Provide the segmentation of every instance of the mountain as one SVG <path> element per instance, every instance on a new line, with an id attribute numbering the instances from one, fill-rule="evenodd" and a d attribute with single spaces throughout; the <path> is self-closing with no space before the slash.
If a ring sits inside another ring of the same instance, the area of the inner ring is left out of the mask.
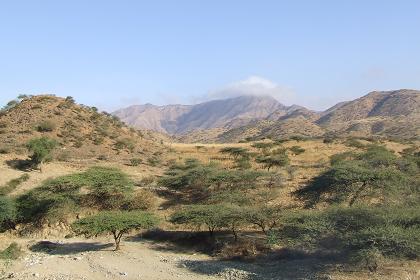
<path id="1" fill-rule="evenodd" d="M 235 142 L 247 139 L 260 139 L 265 137 L 282 138 L 298 135 L 310 137 L 318 137 L 328 133 L 329 135 L 362 137 L 375 136 L 410 139 L 420 137 L 420 91 L 414 90 L 403 89 L 391 91 L 375 91 L 357 99 L 350 101 L 341 102 L 322 112 L 316 112 L 297 105 L 286 107 L 271 97 L 243 96 L 227 99 L 210 101 L 195 105 L 176 105 L 160 106 L 146 105 L 132 106 L 114 113 L 130 125 L 152 129 L 167 133 L 174 134 L 179 141 L 188 142 Z"/>
<path id="2" fill-rule="evenodd" d="M 103 158 L 120 158 L 137 156 L 143 158 L 151 157 L 155 151 L 161 151 L 163 147 L 153 134 L 146 131 L 139 131 L 128 127 L 117 118 L 109 114 L 97 112 L 97 108 L 76 104 L 72 98 L 62 98 L 49 95 L 39 95 L 24 98 L 10 102 L 8 106 L 0 111 L 0 147 L 3 152 L 26 153 L 25 143 L 32 138 L 46 136 L 54 139 L 60 144 L 56 152 L 58 157 L 68 157 L 82 159 L 102 157 Z"/>
<path id="3" fill-rule="evenodd" d="M 248 124 L 255 120 L 264 119 L 274 112 L 281 112 L 284 114 L 288 113 L 289 107 L 283 105 L 273 98 L 268 96 L 241 96 L 222 100 L 215 100 L 193 105 L 179 105 L 157 106 L 148 104 L 131 106 L 127 108 L 121 109 L 113 113 L 123 121 L 132 126 L 139 128 L 144 128 L 179 135 L 196 130 L 201 130 L 217 128 L 224 128 L 229 129 Z"/>
<path id="4" fill-rule="evenodd" d="M 361 136 L 372 135 L 380 135 L 388 137 L 403 138 L 418 138 L 420 134 L 420 91 L 414 90 L 403 89 L 392 91 L 374 91 L 362 97 L 331 108 L 324 113 L 315 123 L 329 131 L 345 135 Z"/>
<path id="5" fill-rule="evenodd" d="M 248 124 L 225 130 L 216 135 L 210 133 L 196 132 L 182 136 L 179 140 L 192 142 L 197 141 L 225 142 L 236 142 L 248 139 L 253 140 L 267 137 L 276 139 L 289 137 L 293 135 L 299 135 L 309 137 L 317 137 L 327 134 L 342 137 L 352 136 L 357 137 L 365 137 L 374 136 L 405 139 L 418 139 L 420 134 L 420 91 L 403 89 L 392 91 L 375 91 L 352 101 L 341 102 L 322 112 L 316 112 L 297 106 L 290 107 L 286 110 L 275 111 L 266 118 L 249 122 Z"/>

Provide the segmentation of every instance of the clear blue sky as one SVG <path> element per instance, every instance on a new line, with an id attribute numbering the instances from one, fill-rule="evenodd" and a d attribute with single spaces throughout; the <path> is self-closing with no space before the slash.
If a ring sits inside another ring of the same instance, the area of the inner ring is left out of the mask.
<path id="1" fill-rule="evenodd" d="M 191 103 L 214 96 L 227 95 L 238 87 L 245 92 L 248 85 L 276 95 L 284 103 L 299 103 L 314 109 L 324 109 L 336 102 L 360 96 L 372 90 L 384 90 L 404 88 L 420 88 L 420 1 L 353 0 L 315 1 L 213 0 L 203 1 L 142 1 L 106 0 L 32 1 L 6 0 L 0 2 L 0 105 L 20 94 L 52 93 L 61 96 L 72 95 L 78 102 L 110 110 L 133 103 Z"/>

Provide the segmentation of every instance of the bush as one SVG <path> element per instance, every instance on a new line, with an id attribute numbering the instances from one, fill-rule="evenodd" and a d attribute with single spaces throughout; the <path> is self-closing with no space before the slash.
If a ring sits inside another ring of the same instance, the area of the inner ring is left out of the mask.
<path id="1" fill-rule="evenodd" d="M 132 139 L 126 138 L 121 139 L 117 140 L 115 144 L 114 145 L 115 149 L 119 150 L 124 149 L 126 149 L 130 151 L 131 152 L 133 152 L 135 145 Z"/>
<path id="2" fill-rule="evenodd" d="M 12 225 L 16 218 L 16 208 L 15 204 L 13 200 L 5 196 L 0 196 L 0 231 L 7 229 Z"/>
<path id="3" fill-rule="evenodd" d="M 76 234 L 83 235 L 88 237 L 106 233 L 112 234 L 115 242 L 115 250 L 120 250 L 120 243 L 122 235 L 127 233 L 131 230 L 136 229 L 148 229 L 157 225 L 158 219 L 153 214 L 139 211 L 128 212 L 112 211 L 106 211 L 90 217 L 84 218 L 73 223 L 72 227 Z"/>
<path id="4" fill-rule="evenodd" d="M 240 225 L 244 224 L 245 221 L 243 213 L 244 209 L 238 206 L 230 204 L 212 204 L 208 205 L 190 205 L 183 208 L 183 209 L 176 212 L 171 216 L 171 222 L 177 224 L 186 224 L 198 228 L 205 226 L 211 236 L 213 235 L 215 230 L 226 229 L 230 230 L 237 241 L 238 237 L 237 231 Z"/>
<path id="5" fill-rule="evenodd" d="M 305 149 L 299 146 L 293 146 L 288 149 L 295 154 L 296 155 L 297 155 L 301 154 L 305 152 Z"/>
<path id="6" fill-rule="evenodd" d="M 157 203 L 155 195 L 150 191 L 146 190 L 140 190 L 135 193 L 132 197 L 130 197 L 123 207 L 124 207 L 124 209 L 132 211 L 133 210 L 149 210 L 153 208 L 156 204 Z"/>
<path id="7" fill-rule="evenodd" d="M 267 153 L 263 155 L 257 157 L 256 160 L 257 163 L 261 163 L 268 171 L 274 166 L 279 167 L 283 167 L 288 165 L 289 163 L 289 159 L 286 153 L 286 150 L 282 148 L 279 148 L 270 153 Z"/>
<path id="8" fill-rule="evenodd" d="M 401 201 L 403 204 L 409 198 L 419 196 L 419 190 L 415 174 L 418 174 L 418 167 L 413 163 L 406 159 L 397 159 L 395 155 L 391 152 L 382 147 L 371 146 L 363 153 L 358 154 L 348 153 L 339 154 L 331 158 L 332 167 L 320 175 L 312 179 L 306 186 L 295 192 L 296 195 L 307 202 L 308 206 L 317 204 L 319 202 L 324 201 L 330 203 L 341 203 L 346 202 L 350 206 L 357 202 L 364 203 L 372 199 L 376 199 L 377 203 L 396 202 Z"/>
<path id="9" fill-rule="evenodd" d="M 24 174 L 19 177 L 11 180 L 4 185 L 5 186 L 0 187 L 0 196 L 5 195 L 6 195 L 12 192 L 22 183 L 28 180 L 29 179 L 29 175 L 28 174 Z"/>
<path id="10" fill-rule="evenodd" d="M 56 146 L 57 146 L 57 142 L 54 140 L 47 137 L 39 137 L 41 138 L 36 138 L 32 139 L 27 143 L 27 147 L 30 152 L 32 152 L 32 155 L 30 156 L 32 163 L 36 166 L 38 166 L 44 162 L 50 159 L 51 159 L 51 153 Z"/>
<path id="11" fill-rule="evenodd" d="M 291 213 L 284 218 L 280 235 L 290 246 L 300 248 L 327 249 L 333 244 L 332 249 L 338 250 L 348 251 L 354 256 L 366 254 L 366 252 L 376 252 L 386 257 L 408 259 L 417 259 L 420 255 L 420 238 L 419 234 L 420 228 L 420 208 L 416 207 L 381 207 L 377 208 L 371 207 L 333 208 L 322 211 L 315 210 Z"/>
<path id="12" fill-rule="evenodd" d="M 149 165 L 154 167 L 155 166 L 156 166 L 161 163 L 161 159 L 158 158 L 154 156 L 149 158 L 148 157 L 147 161 L 149 164 Z"/>
<path id="13" fill-rule="evenodd" d="M 39 226 L 46 222 L 67 222 L 68 218 L 76 215 L 81 208 L 91 208 L 100 210 L 121 209 L 133 192 L 133 184 L 126 174 L 117 169 L 101 167 L 93 167 L 81 173 L 72 174 L 44 181 L 42 185 L 22 195 L 17 198 L 17 205 L 20 222 L 31 222 Z"/>
<path id="14" fill-rule="evenodd" d="M 15 260 L 19 258 L 22 254 L 22 251 L 20 247 L 17 243 L 13 242 L 7 248 L 2 251 L 0 251 L 0 259 L 7 260 Z"/>
<path id="15" fill-rule="evenodd" d="M 55 123 L 52 122 L 48 120 L 44 121 L 43 121 L 37 124 L 36 129 L 39 132 L 50 132 L 54 130 L 56 126 Z"/>
<path id="16" fill-rule="evenodd" d="M 130 159 L 130 165 L 133 166 L 137 166 L 141 164 L 143 160 L 140 158 L 134 158 Z"/>
<path id="17" fill-rule="evenodd" d="M 366 146 L 363 143 L 356 139 L 350 138 L 352 139 L 347 139 L 344 143 L 345 145 L 349 147 L 359 148 L 363 148 Z"/>

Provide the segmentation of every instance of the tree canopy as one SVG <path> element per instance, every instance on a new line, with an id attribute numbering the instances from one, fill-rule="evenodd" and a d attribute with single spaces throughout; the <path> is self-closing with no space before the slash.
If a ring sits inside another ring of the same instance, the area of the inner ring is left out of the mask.
<path id="1" fill-rule="evenodd" d="M 96 215 L 87 217 L 79 220 L 72 224 L 72 228 L 76 234 L 84 235 L 88 237 L 96 236 L 104 233 L 108 233 L 113 235 L 115 243 L 115 250 L 120 250 L 120 245 L 121 237 L 130 231 L 136 229 L 148 229 L 153 227 L 158 224 L 158 219 L 152 214 L 147 212 L 141 211 L 104 211 Z"/>

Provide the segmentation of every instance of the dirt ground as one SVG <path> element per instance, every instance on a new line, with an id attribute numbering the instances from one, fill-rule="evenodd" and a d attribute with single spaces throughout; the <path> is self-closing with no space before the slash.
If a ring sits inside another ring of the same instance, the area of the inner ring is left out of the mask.
<path id="1" fill-rule="evenodd" d="M 354 280 L 360 279 L 411 280 L 420 279 L 420 271 L 417 265 L 408 263 L 389 266 L 377 273 L 340 271 L 340 267 L 335 264 L 315 258 L 293 260 L 271 259 L 250 262 L 238 261 L 225 261 L 192 251 L 185 251 L 180 248 L 167 243 L 156 243 L 140 239 L 136 237 L 127 237 L 123 244 L 122 250 L 117 252 L 113 251 L 113 244 L 105 237 L 97 239 L 89 239 L 75 238 L 59 240 L 50 240 L 40 248 L 40 240 L 21 239 L 17 240 L 25 251 L 24 255 L 18 260 L 10 264 L 0 262 L 0 279 L 14 279 L 27 280 L 31 279 L 50 280 L 70 280 L 135 279 L 160 280 L 183 279 L 181 280 L 210 279 L 241 280 L 310 279 L 325 279 Z M 5 241 L 4 236 L 0 243 Z"/>

